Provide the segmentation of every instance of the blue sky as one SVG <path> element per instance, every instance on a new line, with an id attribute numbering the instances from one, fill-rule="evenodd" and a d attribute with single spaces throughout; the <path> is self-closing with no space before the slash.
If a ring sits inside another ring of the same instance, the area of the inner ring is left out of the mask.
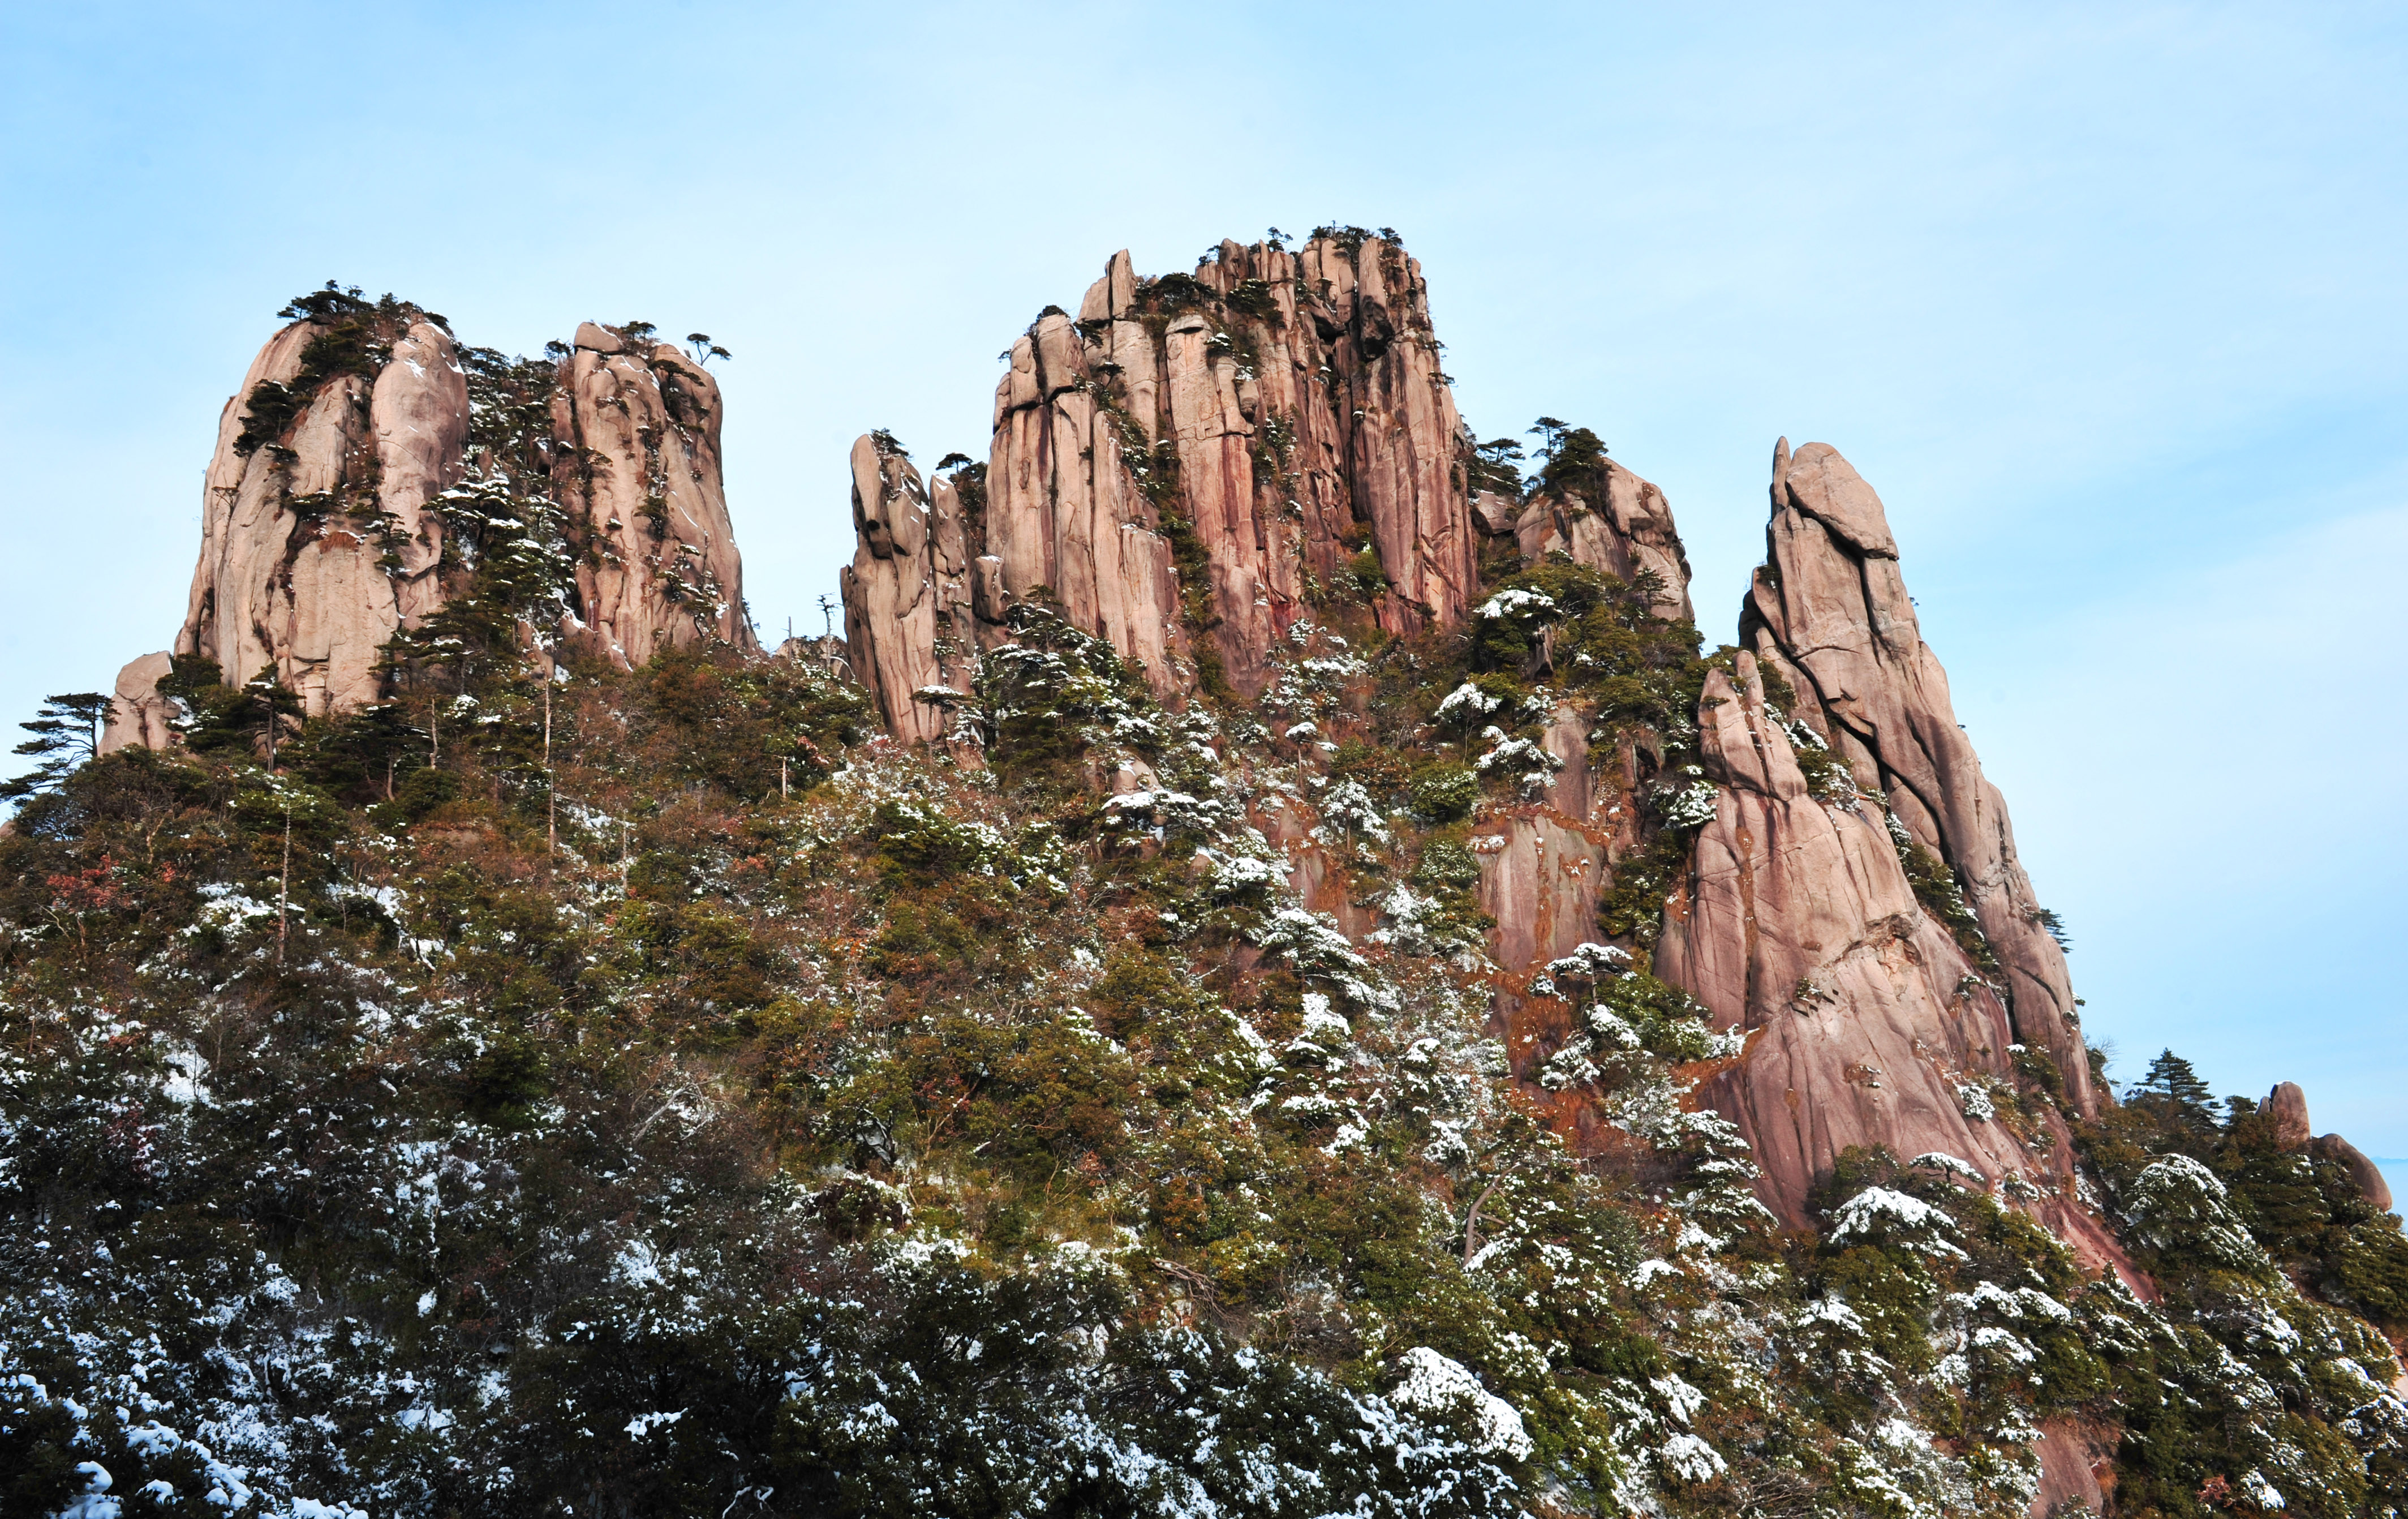
<path id="1" fill-rule="evenodd" d="M 443 310 L 468 340 L 530 352 L 587 317 L 710 331 L 726 348 L 728 487 L 763 628 L 810 627 L 849 549 L 844 449 L 861 430 L 889 426 L 924 457 L 983 450 L 996 354 L 1045 303 L 1071 304 L 1115 248 L 1159 273 L 1221 238 L 1335 221 L 1397 227 L 1425 264 L 1462 408 L 1485 437 L 1549 413 L 1591 425 L 1674 503 L 1709 638 L 1727 639 L 1761 535 L 1772 438 L 1836 444 L 1885 494 L 1925 621 L 2045 900 L 2071 924 L 2077 985 L 2127 1080 L 2170 1043 L 2229 1093 L 2300 1081 L 2317 1122 L 2380 1155 L 2408 1155 L 2408 998 L 2396 969 L 2408 810 L 2397 611 L 2408 550 L 2408 14 L 2396 6 L 1847 7 L 997 5 L 9 7 L 0 17 L 0 501 L 13 551 L 0 565 L 0 718 L 27 717 L 43 692 L 92 688 L 173 634 L 197 544 L 200 479 L 220 409 L 288 296 L 332 277 Z"/>

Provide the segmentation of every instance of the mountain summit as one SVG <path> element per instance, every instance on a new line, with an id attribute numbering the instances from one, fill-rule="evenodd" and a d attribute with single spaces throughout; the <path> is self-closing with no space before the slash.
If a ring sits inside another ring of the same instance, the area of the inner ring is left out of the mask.
<path id="1" fill-rule="evenodd" d="M 438 315 L 330 285 L 293 304 L 222 419 L 192 599 L 175 645 L 29 724 L 44 765 L 0 844 L 0 1481 L 8 1512 L 1392 1515 L 2390 1513 L 2408 1507 L 2408 1245 L 2376 1169 L 2340 1136 L 2313 1137 L 2300 1089 L 2220 1098 L 2171 1050 L 2119 1093 L 2086 1036 L 2064 951 L 1920 630 L 1884 502 L 1830 445 L 1775 446 L 1766 549 L 1728 645 L 1705 647 L 1671 504 L 1590 428 L 1555 418 L 1484 442 L 1461 421 L 1423 271 L 1391 231 L 1337 227 L 1217 248 L 1191 272 L 1142 278 L 1120 252 L 1072 310 L 1049 305 L 1010 347 L 985 451 L 924 466 L 882 428 L 852 448 L 844 638 L 756 642 L 720 472 L 719 348 L 590 322 L 533 361 L 462 345 Z"/>

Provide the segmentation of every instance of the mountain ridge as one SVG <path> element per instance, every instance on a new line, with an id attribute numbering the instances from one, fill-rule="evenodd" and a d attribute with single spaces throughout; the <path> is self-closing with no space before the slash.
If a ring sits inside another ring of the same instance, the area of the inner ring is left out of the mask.
<path id="1" fill-rule="evenodd" d="M 32 794 L 6 839 L 7 1187 L 24 1286 L 0 1301 L 0 1350 L 22 1371 L 0 1430 L 40 1513 L 141 1477 L 241 1512 L 2386 1512 L 2408 1498 L 2408 1412 L 2395 1394 L 2408 1261 L 2379 1171 L 2337 1137 L 2313 1138 L 2298 1089 L 2218 1103 L 2171 1052 L 2118 1103 L 2082 1037 L 2063 958 L 1917 628 L 1881 499 L 1828 445 L 1775 449 L 1767 546 L 1732 645 L 1702 649 L 1671 505 L 1586 429 L 1541 418 L 1536 458 L 1461 426 L 1419 268 L 1391 234 L 1326 227 L 1301 244 L 1226 242 L 1193 273 L 1143 279 L 1119 253 L 1072 313 L 1049 307 L 1010 350 L 988 457 L 920 467 L 882 431 L 853 446 L 845 638 L 753 644 L 720 470 L 710 356 L 592 322 L 537 362 L 459 347 L 438 317 L 334 289 L 297 301 L 225 413 L 193 608 L 176 650 L 129 664 L 92 761 Z"/>

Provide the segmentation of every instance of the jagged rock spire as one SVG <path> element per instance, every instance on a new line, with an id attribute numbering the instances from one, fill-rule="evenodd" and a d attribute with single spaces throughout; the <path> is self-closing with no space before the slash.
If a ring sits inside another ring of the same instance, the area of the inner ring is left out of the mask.
<path id="1" fill-rule="evenodd" d="M 2001 1185 L 2097 1263 L 2129 1268 L 2106 1230 L 2077 1201 L 2070 1132 L 2052 1120 L 2044 1147 L 2031 1147 L 1997 1121 L 1991 1094 L 2014 1090 L 2013 1034 L 2005 1004 L 1944 925 L 1921 909 L 1881 813 L 1870 804 L 1835 805 L 1813 795 L 1797 759 L 1797 741 L 1770 709 L 1756 657 L 1741 652 L 1736 683 L 1718 669 L 1709 675 L 1698 710 L 1703 769 L 1718 789 L 1715 815 L 1699 833 L 1689 885 L 1670 904 L 1656 968 L 1706 1004 L 1716 1026 L 1751 1035 L 1743 1061 L 1707 1089 L 1749 1141 L 1768 1202 L 1791 1225 L 1804 1224 L 1807 1195 L 1844 1148 L 1883 1145 L 1902 1161 L 1937 1154 L 1974 1168 L 1983 1185 Z"/>
<path id="2" fill-rule="evenodd" d="M 888 731 L 910 743 L 939 738 L 947 726 L 945 708 L 918 699 L 917 693 L 936 686 L 968 689 L 968 656 L 980 638 L 972 607 L 972 581 L 957 480 L 939 474 L 933 496 L 903 451 L 882 434 L 859 437 L 852 450 L 853 512 L 858 543 L 853 564 L 840 573 L 849 663 L 856 680 L 872 693 Z"/>
<path id="3" fill-rule="evenodd" d="M 1898 549 L 1879 496 L 1834 448 L 1813 442 L 1790 454 L 1785 437 L 1775 448 L 1767 564 L 1757 571 L 1742 608 L 1741 641 L 1796 691 L 1800 718 L 1848 763 L 1859 789 L 1882 795 L 1914 838 L 1952 867 L 1998 960 L 2018 1041 L 2049 1048 L 2075 1110 L 2088 1114 L 2097 1103 L 2063 952 L 2053 938 L 2016 853 L 2005 800 L 1983 774 L 1973 745 L 1954 716 L 1944 668 L 1920 637 L 1915 611 L 1900 574 Z"/>
<path id="4" fill-rule="evenodd" d="M 268 340 L 225 408 L 205 483 L 203 543 L 175 652 L 210 658 L 229 683 L 241 684 L 269 666 L 311 716 L 349 709 L 377 699 L 383 645 L 399 629 L 439 607 L 442 522 L 427 504 L 459 478 L 468 421 L 466 385 L 452 337 L 436 319 L 379 309 L 341 319 L 395 328 L 385 360 L 331 362 L 324 351 L 341 324 L 314 318 L 294 322 Z"/>
<path id="5" fill-rule="evenodd" d="M 724 496 L 721 462 L 722 397 L 714 378 L 675 344 L 651 341 L 638 328 L 612 329 L 589 322 L 580 326 L 552 406 L 554 436 L 553 494 L 567 514 L 572 546 L 578 550 L 577 597 L 582 634 L 608 656 L 629 666 L 643 665 L 661 650 L 716 638 L 748 653 L 760 652 L 743 600 L 741 565 Z"/>
<path id="6" fill-rule="evenodd" d="M 1303 611 L 1311 581 L 1330 584 L 1372 564 L 1388 585 L 1374 606 L 1380 624 L 1393 633 L 1459 622 L 1477 576 L 1455 405 L 1440 366 L 1421 268 L 1390 240 L 1349 232 L 1318 236 L 1301 249 L 1226 242 L 1192 274 L 1140 281 L 1125 251 L 1114 255 L 1073 318 L 1053 309 L 1015 344 L 996 394 L 984 543 L 1007 599 L 1047 588 L 1074 623 L 1107 637 L 1165 692 L 1220 677 L 1243 696 L 1261 690 L 1271 645 Z"/>

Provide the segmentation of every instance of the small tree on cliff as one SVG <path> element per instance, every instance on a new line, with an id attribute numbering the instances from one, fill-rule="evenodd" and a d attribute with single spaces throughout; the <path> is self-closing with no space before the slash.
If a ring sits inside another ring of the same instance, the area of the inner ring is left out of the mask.
<path id="1" fill-rule="evenodd" d="M 2219 1114 L 2210 1087 L 2188 1061 L 2167 1049 L 2153 1060 L 2143 1079 L 2132 1087 L 2128 1099 L 2136 1106 L 2153 1109 L 2162 1120 L 2200 1133 L 2212 1133 L 2219 1127 Z"/>
<path id="2" fill-rule="evenodd" d="M 38 759 L 36 767 L 26 774 L 0 783 L 0 799 L 20 800 L 56 787 L 78 767 L 96 756 L 100 738 L 111 706 L 111 698 L 100 693 L 53 695 L 45 698 L 36 718 L 20 725 L 35 737 L 14 747 L 13 753 Z"/>

